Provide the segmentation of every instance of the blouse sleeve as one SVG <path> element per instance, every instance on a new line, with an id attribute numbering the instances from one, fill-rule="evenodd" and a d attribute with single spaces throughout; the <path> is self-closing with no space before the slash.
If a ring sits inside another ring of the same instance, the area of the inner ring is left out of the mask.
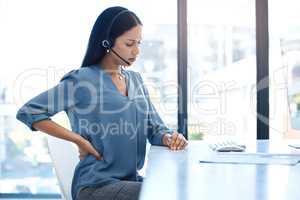
<path id="1" fill-rule="evenodd" d="M 74 96 L 74 92 L 73 90 L 76 83 L 78 82 L 76 76 L 78 70 L 73 70 L 68 73 L 64 75 L 64 77 L 60 80 L 59 84 L 52 88 L 38 95 L 30 100 L 21 107 L 16 114 L 16 118 L 22 122 L 26 125 L 33 131 L 38 131 L 31 125 L 35 122 L 47 119 L 51 120 L 51 116 L 61 111 L 66 110 L 75 105 L 76 103 Z"/>
<path id="2" fill-rule="evenodd" d="M 147 137 L 151 145 L 156 145 L 163 146 L 163 143 L 162 138 L 165 133 L 173 134 L 173 130 L 169 129 L 165 124 L 159 115 L 151 101 L 148 90 L 144 84 L 141 76 L 139 73 L 137 73 L 140 80 L 143 85 L 143 89 L 146 96 L 149 108 L 148 121 Z"/>

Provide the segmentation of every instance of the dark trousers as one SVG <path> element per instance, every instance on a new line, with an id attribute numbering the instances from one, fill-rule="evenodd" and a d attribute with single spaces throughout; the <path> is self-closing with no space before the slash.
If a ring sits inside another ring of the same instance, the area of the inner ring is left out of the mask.
<path id="1" fill-rule="evenodd" d="M 83 189 L 79 192 L 77 196 L 77 200 L 138 200 L 139 198 L 140 191 L 142 182 L 126 181 L 121 181 L 114 183 L 110 184 L 97 188 L 88 187 Z"/>

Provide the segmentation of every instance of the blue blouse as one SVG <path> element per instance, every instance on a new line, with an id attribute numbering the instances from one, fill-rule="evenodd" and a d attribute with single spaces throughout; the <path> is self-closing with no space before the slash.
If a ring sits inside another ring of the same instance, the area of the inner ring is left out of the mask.
<path id="1" fill-rule="evenodd" d="M 89 154 L 77 164 L 73 178 L 72 185 L 72 196 L 74 200 L 79 190 L 79 189 L 87 186 L 94 187 L 100 187 L 104 185 L 122 180 L 138 181 L 142 181 L 142 177 L 136 172 L 143 167 L 144 163 L 147 137 L 151 145 L 163 145 L 162 140 L 163 133 L 168 133 L 172 134 L 173 131 L 165 126 L 150 100 L 148 92 L 139 73 L 127 70 L 121 70 L 124 76 L 127 84 L 128 96 L 122 95 L 113 82 L 110 75 L 98 65 L 85 67 L 74 70 L 66 74 L 56 86 L 40 94 L 29 101 L 20 108 L 17 114 L 16 118 L 26 124 L 33 131 L 37 131 L 32 127 L 32 123 L 49 118 L 58 112 L 65 111 L 70 121 L 72 131 L 87 139 L 103 157 L 103 160 L 98 160 L 93 156 Z"/>

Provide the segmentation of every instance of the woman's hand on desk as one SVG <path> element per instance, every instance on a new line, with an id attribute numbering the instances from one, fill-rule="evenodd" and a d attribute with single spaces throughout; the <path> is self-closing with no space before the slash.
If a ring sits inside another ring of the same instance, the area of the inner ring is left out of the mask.
<path id="1" fill-rule="evenodd" d="M 181 150 L 185 148 L 188 144 L 187 140 L 185 138 L 182 134 L 175 131 L 174 132 L 172 135 L 167 133 L 163 135 L 163 143 L 164 145 L 169 147 L 172 150 Z"/>
<path id="2" fill-rule="evenodd" d="M 77 145 L 79 149 L 79 159 L 82 160 L 86 155 L 91 154 L 96 157 L 97 160 L 101 160 L 102 158 L 102 157 L 92 145 L 89 141 L 84 138 L 80 136 L 80 137 L 76 142 Z"/>

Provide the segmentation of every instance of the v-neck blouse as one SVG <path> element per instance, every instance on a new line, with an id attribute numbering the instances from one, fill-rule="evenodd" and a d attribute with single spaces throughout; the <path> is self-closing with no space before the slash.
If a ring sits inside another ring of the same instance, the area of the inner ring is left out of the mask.
<path id="1" fill-rule="evenodd" d="M 122 68 L 121 69 L 121 73 L 124 77 L 125 76 L 126 91 L 127 95 L 123 95 L 118 89 L 116 85 L 114 83 L 112 79 L 112 76 L 99 66 L 99 70 L 102 70 L 105 76 L 106 76 L 110 77 L 111 81 L 115 88 L 120 94 L 121 95 L 125 97 L 128 97 L 128 89 L 129 85 L 128 78 L 130 78 L 126 75 L 126 71 Z"/>
<path id="2" fill-rule="evenodd" d="M 112 81 L 110 75 L 103 70 L 98 64 L 93 66 L 85 67 L 74 70 L 66 74 L 56 86 L 38 95 L 23 105 L 19 110 L 16 116 L 16 118 L 26 124 L 32 131 L 36 131 L 32 125 L 35 122 L 46 119 L 52 120 L 50 117 L 61 111 L 65 111 L 70 121 L 72 131 L 87 139 L 104 158 L 98 161 L 94 156 L 88 155 L 77 164 L 74 174 L 72 184 L 72 196 L 74 200 L 80 188 L 88 186 L 97 187 L 122 180 L 140 181 L 142 180 L 137 171 L 143 167 L 144 163 L 147 137 L 151 145 L 163 145 L 162 140 L 163 133 L 168 133 L 172 134 L 172 130 L 167 128 L 152 104 L 147 89 L 144 85 L 140 74 L 136 72 L 128 70 L 121 71 L 125 75 L 127 86 L 128 96 L 122 95 Z"/>

